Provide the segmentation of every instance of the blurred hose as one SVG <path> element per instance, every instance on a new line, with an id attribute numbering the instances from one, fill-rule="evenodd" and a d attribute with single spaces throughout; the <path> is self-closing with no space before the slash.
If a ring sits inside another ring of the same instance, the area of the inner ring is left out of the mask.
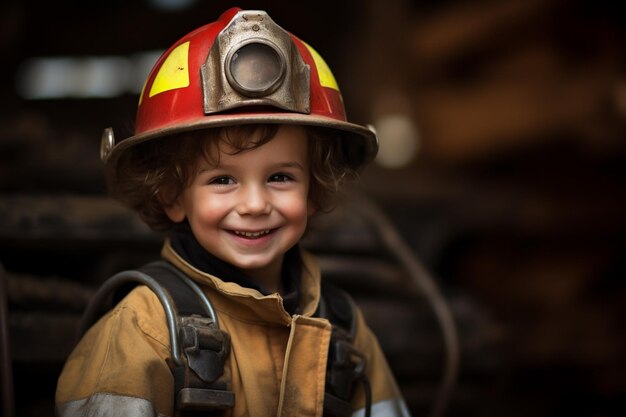
<path id="1" fill-rule="evenodd" d="M 448 406 L 455 387 L 459 371 L 460 351 L 456 326 L 449 306 L 439 290 L 433 278 L 417 258 L 399 234 L 396 228 L 378 206 L 370 199 L 364 196 L 354 196 L 357 209 L 362 211 L 376 228 L 384 243 L 398 259 L 401 264 L 405 267 L 413 281 L 423 293 L 430 304 L 441 327 L 446 351 L 443 374 L 438 393 L 430 413 L 430 417 L 442 417 Z"/>
<path id="2" fill-rule="evenodd" d="M 12 367 L 9 342 L 8 319 L 8 312 L 7 303 L 8 297 L 6 281 L 6 276 L 0 263 L 0 365 L 1 383 L 2 415 L 8 417 L 14 417 L 14 400 Z"/>

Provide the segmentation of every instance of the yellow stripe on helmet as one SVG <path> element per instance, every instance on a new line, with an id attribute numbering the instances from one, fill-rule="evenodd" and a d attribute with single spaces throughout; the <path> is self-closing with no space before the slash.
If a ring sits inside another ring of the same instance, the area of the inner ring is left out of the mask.
<path id="1" fill-rule="evenodd" d="M 188 87 L 190 82 L 189 80 L 188 59 L 189 46 L 190 42 L 185 42 L 174 49 L 165 60 L 154 79 L 149 95 L 151 97 L 163 92 L 180 88 Z"/>
<path id="2" fill-rule="evenodd" d="M 320 84 L 325 87 L 331 88 L 339 91 L 339 88 L 335 78 L 326 62 L 324 60 L 312 47 L 305 42 L 303 42 L 311 54 L 314 60 L 320 80 Z"/>

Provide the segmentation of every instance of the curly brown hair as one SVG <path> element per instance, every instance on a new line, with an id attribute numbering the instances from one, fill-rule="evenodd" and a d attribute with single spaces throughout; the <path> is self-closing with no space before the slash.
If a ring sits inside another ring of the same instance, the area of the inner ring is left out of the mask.
<path id="1" fill-rule="evenodd" d="M 152 140 L 132 147 L 122 154 L 117 165 L 117 170 L 106 173 L 107 185 L 111 196 L 139 213 L 141 217 L 154 231 L 167 231 L 174 225 L 163 209 L 173 203 L 190 184 L 196 174 L 198 155 L 203 155 L 210 164 L 218 164 L 211 149 L 221 141 L 236 149 L 235 154 L 257 148 L 273 139 L 281 125 L 273 124 L 256 124 L 213 128 L 200 131 L 194 131 Z M 305 127 L 309 139 L 310 177 L 309 197 L 317 211 L 326 212 L 331 210 L 335 195 L 345 181 L 356 177 L 356 173 L 345 161 L 345 154 L 337 133 L 333 130 L 316 127 Z"/>

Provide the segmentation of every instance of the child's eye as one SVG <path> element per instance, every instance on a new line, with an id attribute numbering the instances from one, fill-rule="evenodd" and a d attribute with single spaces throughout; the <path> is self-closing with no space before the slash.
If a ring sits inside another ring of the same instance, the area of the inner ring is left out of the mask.
<path id="1" fill-rule="evenodd" d="M 232 178 L 225 176 L 219 176 L 221 177 L 217 177 L 210 180 L 209 184 L 214 185 L 229 185 L 234 184 L 234 180 Z"/>
<path id="2" fill-rule="evenodd" d="M 292 177 L 286 174 L 280 173 L 275 174 L 271 175 L 268 181 L 271 182 L 288 182 L 293 181 Z"/>

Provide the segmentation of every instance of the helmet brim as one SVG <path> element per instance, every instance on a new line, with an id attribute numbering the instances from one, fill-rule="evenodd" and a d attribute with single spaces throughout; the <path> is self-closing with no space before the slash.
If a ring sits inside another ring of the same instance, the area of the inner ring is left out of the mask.
<path id="1" fill-rule="evenodd" d="M 322 116 L 293 113 L 252 113 L 247 115 L 237 114 L 224 114 L 186 123 L 182 123 L 156 130 L 148 131 L 128 138 L 115 145 L 105 159 L 105 166 L 107 171 L 114 170 L 121 155 L 137 145 L 151 140 L 188 132 L 205 129 L 247 124 L 287 124 L 303 126 L 319 127 L 333 130 L 341 136 L 346 162 L 351 169 L 358 170 L 373 160 L 378 151 L 378 142 L 376 134 L 371 128 Z"/>

